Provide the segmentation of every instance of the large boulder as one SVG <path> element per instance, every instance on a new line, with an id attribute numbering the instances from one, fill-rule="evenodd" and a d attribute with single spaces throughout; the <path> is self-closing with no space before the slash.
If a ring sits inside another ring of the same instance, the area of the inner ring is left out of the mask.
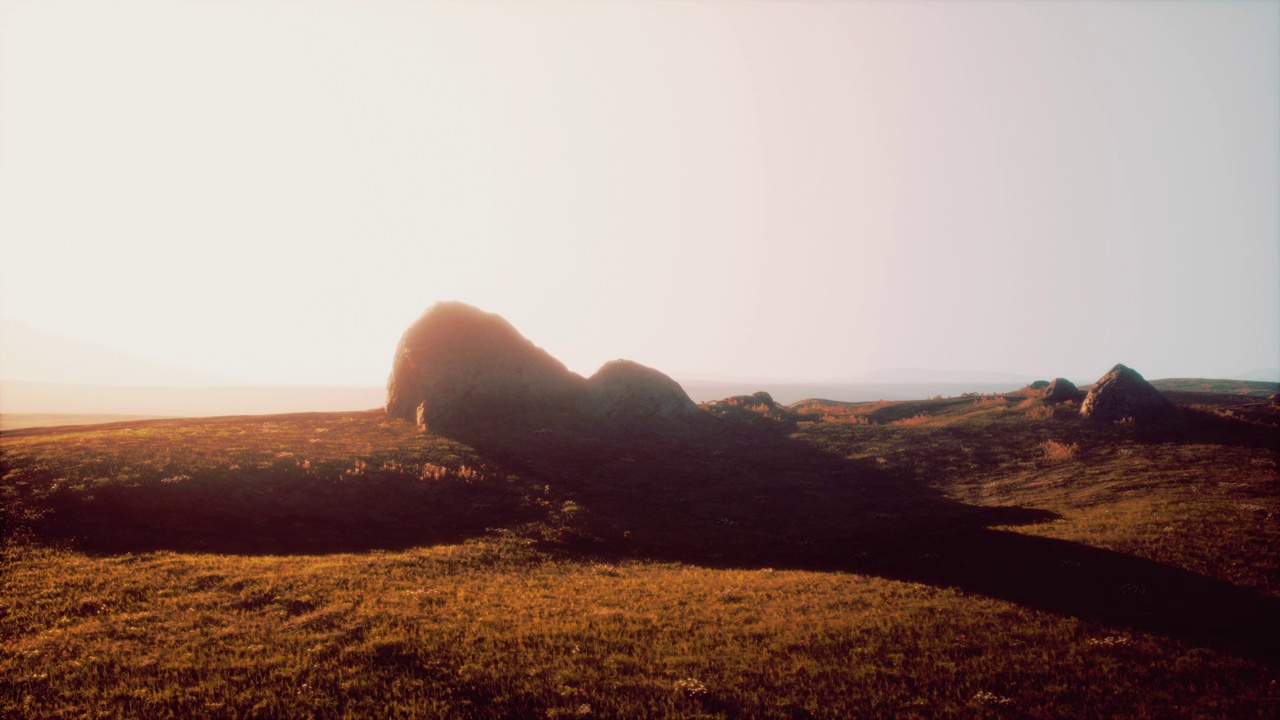
<path id="1" fill-rule="evenodd" d="M 1058 403 L 1070 401 L 1077 402 L 1083 399 L 1085 395 L 1075 384 L 1064 378 L 1055 378 L 1052 382 L 1048 383 L 1044 390 L 1043 397 L 1044 401 L 1050 403 Z"/>
<path id="2" fill-rule="evenodd" d="M 404 334 L 397 349 L 388 386 L 386 411 L 389 416 L 417 421 L 422 426 L 446 428 L 481 422 L 523 419 L 535 422 L 573 410 L 586 382 L 545 351 L 533 344 L 501 317 L 458 302 L 440 302 L 428 309 Z"/>
<path id="3" fill-rule="evenodd" d="M 440 302 L 428 309 L 405 333 L 398 346 L 388 384 L 386 410 L 388 416 L 412 420 L 425 427 L 446 432 L 475 425 L 540 427 L 554 425 L 591 425 L 672 420 L 701 412 L 675 381 L 658 371 L 627 360 L 610 361 L 588 380 L 572 372 L 543 349 L 536 346 L 501 317 L 458 302 Z"/>
<path id="4" fill-rule="evenodd" d="M 1137 372 L 1121 364 L 1117 364 L 1094 384 L 1082 403 L 1080 411 L 1083 417 L 1105 421 L 1115 421 L 1127 418 L 1138 420 L 1149 420 L 1168 413 L 1174 407 L 1158 390 L 1151 385 Z"/>

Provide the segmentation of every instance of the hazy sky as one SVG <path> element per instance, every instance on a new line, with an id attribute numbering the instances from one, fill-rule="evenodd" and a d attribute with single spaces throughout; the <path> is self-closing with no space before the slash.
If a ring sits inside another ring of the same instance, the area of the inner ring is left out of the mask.
<path id="1" fill-rule="evenodd" d="M 0 316 L 131 354 L 245 381 L 368 385 L 384 383 L 399 334 L 431 302 L 453 298 L 495 311 L 580 373 L 622 356 L 680 375 L 836 380 L 879 368 L 916 367 L 1094 377 L 1121 361 L 1152 377 L 1236 374 L 1280 365 L 1280 8 L 1273 2 L 721 2 L 269 3 L 3 2 L 0 6 Z"/>

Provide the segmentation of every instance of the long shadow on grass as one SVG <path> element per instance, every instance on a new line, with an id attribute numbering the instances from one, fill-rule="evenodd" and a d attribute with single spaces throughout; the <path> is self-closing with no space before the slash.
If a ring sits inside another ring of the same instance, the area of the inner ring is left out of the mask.
<path id="1" fill-rule="evenodd" d="M 920 473 L 946 464 L 926 442 L 909 450 L 918 460 L 916 468 L 894 468 L 874 459 L 849 460 L 790 437 L 791 424 L 744 415 L 712 421 L 691 434 L 631 431 L 622 442 L 582 431 L 548 436 L 471 433 L 468 442 L 559 488 L 562 497 L 584 508 L 580 524 L 567 526 L 569 548 L 590 554 L 678 561 L 711 566 L 852 572 L 956 588 L 1049 612 L 1165 636 L 1270 662 L 1280 662 L 1280 603 L 1249 590 L 1160 563 L 1077 543 L 1021 534 L 1006 528 L 1054 520 L 1055 513 L 1027 508 L 969 506 L 947 498 L 920 482 Z"/>
<path id="2" fill-rule="evenodd" d="M 479 452 L 487 464 L 486 477 L 423 481 L 417 468 L 369 468 L 355 476 L 335 467 L 232 471 L 162 479 L 133 487 L 107 482 L 74 487 L 34 475 L 13 488 L 7 507 L 40 510 L 22 521 L 43 537 L 100 553 L 166 550 L 253 554 L 316 553 L 399 548 L 460 541 L 484 535 L 488 529 L 532 522 L 563 551 L 588 555 L 673 560 L 701 565 L 851 572 L 952 587 L 1046 611 L 1159 634 L 1274 662 L 1280 654 L 1280 606 L 1250 591 L 1172 567 L 1075 543 L 1018 534 L 1007 527 L 1052 521 L 1055 514 L 1031 508 L 970 506 L 948 499 L 923 481 L 956 463 L 955 449 L 930 443 L 931 434 L 908 428 L 872 428 L 867 436 L 892 452 L 889 460 L 870 453 L 859 460 L 791 436 L 795 418 L 769 418 L 748 411 L 728 412 L 673 426 L 576 425 L 567 421 L 534 427 L 472 428 L 450 433 Z M 1196 439 L 1229 437 L 1231 428 L 1211 418 L 1186 430 Z M 40 498 L 22 498 L 36 487 L 53 488 Z M 1276 435 L 1261 433 L 1249 442 L 1274 442 Z M 971 431 L 963 442 L 981 445 Z"/>
<path id="3" fill-rule="evenodd" d="M 14 476 L 22 476 L 0 503 L 0 533 L 35 539 L 98 555 L 166 551 L 246 555 L 303 555 L 404 549 L 417 546 L 456 543 L 485 534 L 487 528 L 517 525 L 542 519 L 546 510 L 533 500 L 538 493 L 530 483 L 506 481 L 504 474 L 486 466 L 473 473 L 439 472 L 440 477 L 423 477 L 421 467 L 361 467 L 354 473 L 350 462 L 306 466 L 197 470 L 175 477 L 122 481 L 107 478 L 67 481 L 51 468 L 24 468 Z M 10 469 L 0 455 L 0 475 Z"/>
<path id="4" fill-rule="evenodd" d="M 1180 406 L 1163 420 L 1138 425 L 1130 431 L 1135 440 L 1145 443 L 1187 443 L 1267 449 L 1280 454 L 1280 427 L 1276 426 L 1280 418 L 1280 412 L 1270 403 L 1248 403 L 1228 409 L 1237 417 L 1226 416 L 1205 409 Z M 1254 422 L 1244 422 L 1241 418 L 1248 418 Z"/>

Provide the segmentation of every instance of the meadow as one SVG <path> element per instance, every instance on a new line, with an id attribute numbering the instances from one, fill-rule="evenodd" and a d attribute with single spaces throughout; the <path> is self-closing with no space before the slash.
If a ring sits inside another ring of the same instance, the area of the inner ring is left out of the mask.
<path id="1" fill-rule="evenodd" d="M 446 439 L 374 412 L 141 421 L 1 434 L 0 716 L 39 718 L 449 717 L 480 718 L 1276 717 L 1280 712 L 1280 414 L 1263 400 L 1205 385 L 1165 393 L 1180 404 L 1175 416 L 1155 424 L 1084 422 L 1071 404 L 1050 406 L 1028 393 L 877 403 L 807 401 L 781 408 L 757 397 L 707 404 L 705 422 L 678 432 L 647 427 L 613 437 L 582 427 L 483 429 Z"/>

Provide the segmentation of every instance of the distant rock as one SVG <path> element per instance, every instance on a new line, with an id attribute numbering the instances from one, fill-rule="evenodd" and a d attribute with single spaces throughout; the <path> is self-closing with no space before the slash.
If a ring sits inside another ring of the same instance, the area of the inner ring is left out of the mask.
<path id="1" fill-rule="evenodd" d="M 763 421 L 773 422 L 796 417 L 795 406 L 789 408 L 780 406 L 768 392 L 759 391 L 751 394 L 735 395 L 716 401 L 710 401 L 700 406 L 707 412 L 716 417 L 753 424 Z M 825 402 L 816 400 L 803 403 L 820 403 Z"/>
<path id="2" fill-rule="evenodd" d="M 1139 420 L 1149 420 L 1170 412 L 1173 406 L 1157 389 L 1152 386 L 1137 372 L 1121 364 L 1117 364 L 1094 384 L 1082 403 L 1080 411 L 1083 417 L 1105 421 L 1115 421 L 1130 417 Z"/>
<path id="3" fill-rule="evenodd" d="M 1079 390 L 1075 384 L 1064 378 L 1055 378 L 1052 382 L 1048 383 L 1044 391 L 1043 398 L 1047 403 L 1058 403 L 1071 401 L 1076 402 L 1082 400 L 1086 396 L 1083 392 Z"/>
<path id="4" fill-rule="evenodd" d="M 749 395 L 743 395 L 730 397 L 725 400 L 726 404 L 751 408 L 762 408 L 770 410 L 774 410 L 778 409 L 778 405 L 767 391 L 759 391 Z"/>
<path id="5" fill-rule="evenodd" d="M 1027 386 L 1032 390 L 1040 390 L 1046 388 L 1050 385 L 1050 381 L 1041 380 L 1037 380 L 1031 383 Z"/>
<path id="6" fill-rule="evenodd" d="M 559 361 L 527 339 L 502 317 L 459 302 L 440 302 L 428 309 L 404 334 L 397 349 L 387 388 L 386 411 L 390 417 L 412 420 L 427 428 L 446 431 L 480 424 L 544 426 L 576 421 L 627 422 L 676 419 L 700 412 L 676 382 L 659 371 L 623 359 L 606 364 L 589 381 L 570 371 Z"/>

